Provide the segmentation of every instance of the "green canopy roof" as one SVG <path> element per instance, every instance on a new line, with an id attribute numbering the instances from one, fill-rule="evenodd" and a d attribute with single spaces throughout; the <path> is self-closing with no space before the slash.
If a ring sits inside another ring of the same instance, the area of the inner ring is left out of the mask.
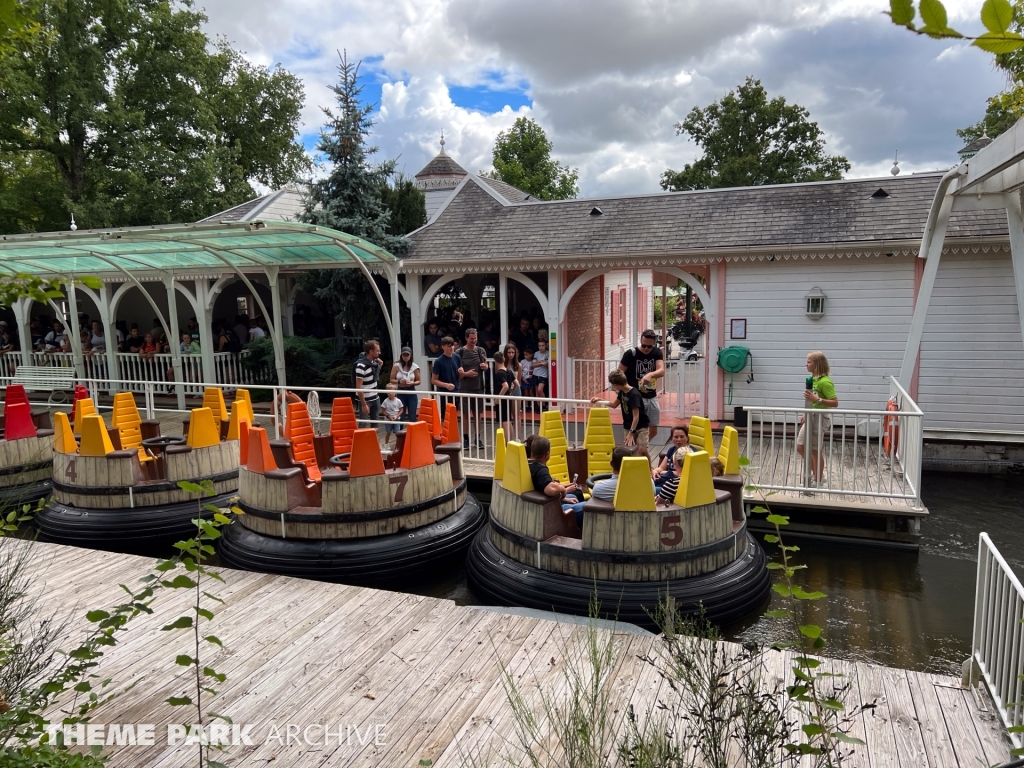
<path id="1" fill-rule="evenodd" d="M 254 221 L 175 225 L 4 236 L 0 237 L 0 272 L 25 272 L 44 277 L 50 275 L 112 277 L 128 271 L 136 278 L 170 273 L 184 277 L 213 276 L 235 268 L 245 272 L 263 272 L 264 268 L 297 269 L 359 268 L 356 257 L 371 271 L 398 262 L 389 252 L 361 239 L 332 229 L 299 223 Z"/>

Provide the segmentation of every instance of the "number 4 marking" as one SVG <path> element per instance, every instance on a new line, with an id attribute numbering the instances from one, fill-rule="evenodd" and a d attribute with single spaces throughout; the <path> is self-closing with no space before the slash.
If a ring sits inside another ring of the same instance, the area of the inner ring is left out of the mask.
<path id="1" fill-rule="evenodd" d="M 396 474 L 389 477 L 389 482 L 392 486 L 397 485 L 394 499 L 394 503 L 402 503 L 404 489 L 407 483 L 409 478 L 408 474 Z"/>
<path id="2" fill-rule="evenodd" d="M 662 519 L 661 534 L 660 543 L 666 546 L 674 546 L 680 543 L 683 538 L 683 531 L 681 527 L 681 515 L 668 515 Z"/>
<path id="3" fill-rule="evenodd" d="M 65 472 L 65 476 L 69 478 L 73 484 L 76 482 L 77 475 L 76 470 L 76 459 L 70 459 Z"/>

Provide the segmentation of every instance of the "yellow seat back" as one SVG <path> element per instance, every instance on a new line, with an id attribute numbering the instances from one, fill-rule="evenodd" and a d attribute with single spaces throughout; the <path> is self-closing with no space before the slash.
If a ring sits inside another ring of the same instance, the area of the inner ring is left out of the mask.
<path id="1" fill-rule="evenodd" d="M 715 503 L 716 498 L 710 464 L 710 454 L 704 451 L 686 453 L 674 502 L 683 508 L 702 506 Z"/>
<path id="2" fill-rule="evenodd" d="M 59 453 L 68 454 L 76 453 L 78 450 L 78 446 L 72 431 L 68 415 L 63 412 L 56 412 L 53 419 L 55 433 L 54 438 L 54 450 Z"/>
<path id="3" fill-rule="evenodd" d="M 723 474 L 737 474 L 740 472 L 739 463 L 740 453 L 738 432 L 734 427 L 728 426 L 723 429 L 723 435 L 718 454 L 718 458 L 722 463 L 724 467 Z"/>
<path id="4" fill-rule="evenodd" d="M 76 409 L 74 425 L 74 433 L 82 435 L 82 428 L 85 417 L 98 414 L 91 398 L 83 398 L 76 402 Z"/>
<path id="5" fill-rule="evenodd" d="M 254 414 L 250 393 L 244 389 L 236 390 L 234 403 L 239 404 L 240 412 L 240 417 L 247 417 L 250 426 L 257 426 Z"/>
<path id="6" fill-rule="evenodd" d="M 118 431 L 120 442 L 122 449 L 141 448 L 141 419 L 133 394 L 129 392 L 119 392 L 114 395 L 111 426 Z"/>
<path id="7" fill-rule="evenodd" d="M 495 433 L 495 458 L 494 463 L 493 478 L 500 481 L 503 480 L 506 454 L 506 443 L 503 428 L 498 428 Z"/>
<path id="8" fill-rule="evenodd" d="M 229 419 L 229 414 L 226 406 L 222 388 L 218 387 L 205 387 L 204 392 L 202 407 L 206 407 L 211 409 L 214 420 L 219 427 L 220 422 Z"/>
<path id="9" fill-rule="evenodd" d="M 650 462 L 644 457 L 624 457 L 621 466 L 613 503 L 615 511 L 655 511 L 656 507 L 653 481 L 651 475 Z"/>
<path id="10" fill-rule="evenodd" d="M 711 426 L 711 421 L 707 418 L 700 416 L 691 416 L 689 424 L 689 442 L 695 448 L 700 451 L 713 451 L 713 438 Z"/>
<path id="11" fill-rule="evenodd" d="M 102 418 L 96 414 L 84 416 L 82 424 L 81 442 L 79 452 L 79 456 L 105 456 L 115 450 Z M 80 408 L 83 401 L 79 401 Z"/>
<path id="12" fill-rule="evenodd" d="M 502 484 L 505 489 L 514 493 L 519 494 L 534 490 L 527 457 L 525 445 L 516 441 L 512 441 L 507 444 L 506 451 L 504 473 Z"/>
<path id="13" fill-rule="evenodd" d="M 588 472 L 590 476 L 601 473 L 611 473 L 611 454 L 615 447 L 614 434 L 610 418 L 610 411 L 606 408 L 592 408 L 588 415 L 584 441 L 588 454 Z"/>
<path id="14" fill-rule="evenodd" d="M 200 407 L 192 410 L 186 444 L 194 449 L 212 446 L 220 443 L 220 430 L 214 419 L 212 409 L 205 407 Z"/>
<path id="15" fill-rule="evenodd" d="M 563 484 L 569 484 L 569 479 L 567 461 L 567 449 L 568 445 L 564 426 L 560 412 L 556 410 L 548 410 L 541 414 L 540 426 L 538 434 L 548 439 L 551 443 L 551 456 L 547 465 L 550 473 L 554 479 Z"/>

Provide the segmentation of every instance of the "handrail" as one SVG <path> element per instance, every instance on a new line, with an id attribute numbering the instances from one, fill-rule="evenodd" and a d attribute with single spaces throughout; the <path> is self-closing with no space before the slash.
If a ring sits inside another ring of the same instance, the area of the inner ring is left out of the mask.
<path id="1" fill-rule="evenodd" d="M 923 411 L 919 407 L 916 402 L 899 382 L 895 376 L 886 376 L 885 378 L 889 381 L 891 385 L 895 387 L 905 403 L 909 403 L 914 408 L 912 412 L 918 415 L 923 415 Z M 897 413 L 901 413 L 904 411 L 899 411 Z"/>
<path id="2" fill-rule="evenodd" d="M 1024 621 L 1024 587 L 992 542 L 987 533 L 983 532 L 979 535 L 978 565 L 970 664 L 968 679 L 969 686 L 975 685 L 975 670 L 980 673 L 1002 722 L 1015 749 L 1024 748 L 1024 734 L 1012 730 L 1024 724 Z"/>

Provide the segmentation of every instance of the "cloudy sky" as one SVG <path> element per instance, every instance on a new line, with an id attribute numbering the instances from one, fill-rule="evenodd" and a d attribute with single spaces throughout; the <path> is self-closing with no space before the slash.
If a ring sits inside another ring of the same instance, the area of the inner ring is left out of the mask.
<path id="1" fill-rule="evenodd" d="M 437 152 L 439 134 L 444 130 L 447 151 L 470 172 L 489 168 L 494 136 L 524 114 L 539 120 L 553 142 L 555 157 L 579 169 L 582 196 L 657 192 L 659 176 L 667 167 L 678 168 L 698 155 L 697 148 L 672 128 L 690 109 L 716 100 L 750 75 L 760 79 L 770 93 L 805 106 L 826 134 L 828 151 L 845 154 L 854 166 L 850 176 L 886 175 L 898 150 L 902 172 L 950 167 L 961 144 L 954 130 L 981 119 L 987 99 L 1005 86 L 989 55 L 967 46 L 930 40 L 896 28 L 882 12 L 888 0 L 290 0 L 198 0 L 210 17 L 209 32 L 223 35 L 255 62 L 282 65 L 304 81 L 307 99 L 303 120 L 303 142 L 312 150 L 321 120 L 319 107 L 332 102 L 326 86 L 335 81 L 338 48 L 363 61 L 364 97 L 378 105 L 373 141 L 381 147 L 380 158 L 399 157 L 399 167 L 412 176 Z M 946 0 L 951 25 L 967 33 L 977 29 L 981 0 Z"/>

